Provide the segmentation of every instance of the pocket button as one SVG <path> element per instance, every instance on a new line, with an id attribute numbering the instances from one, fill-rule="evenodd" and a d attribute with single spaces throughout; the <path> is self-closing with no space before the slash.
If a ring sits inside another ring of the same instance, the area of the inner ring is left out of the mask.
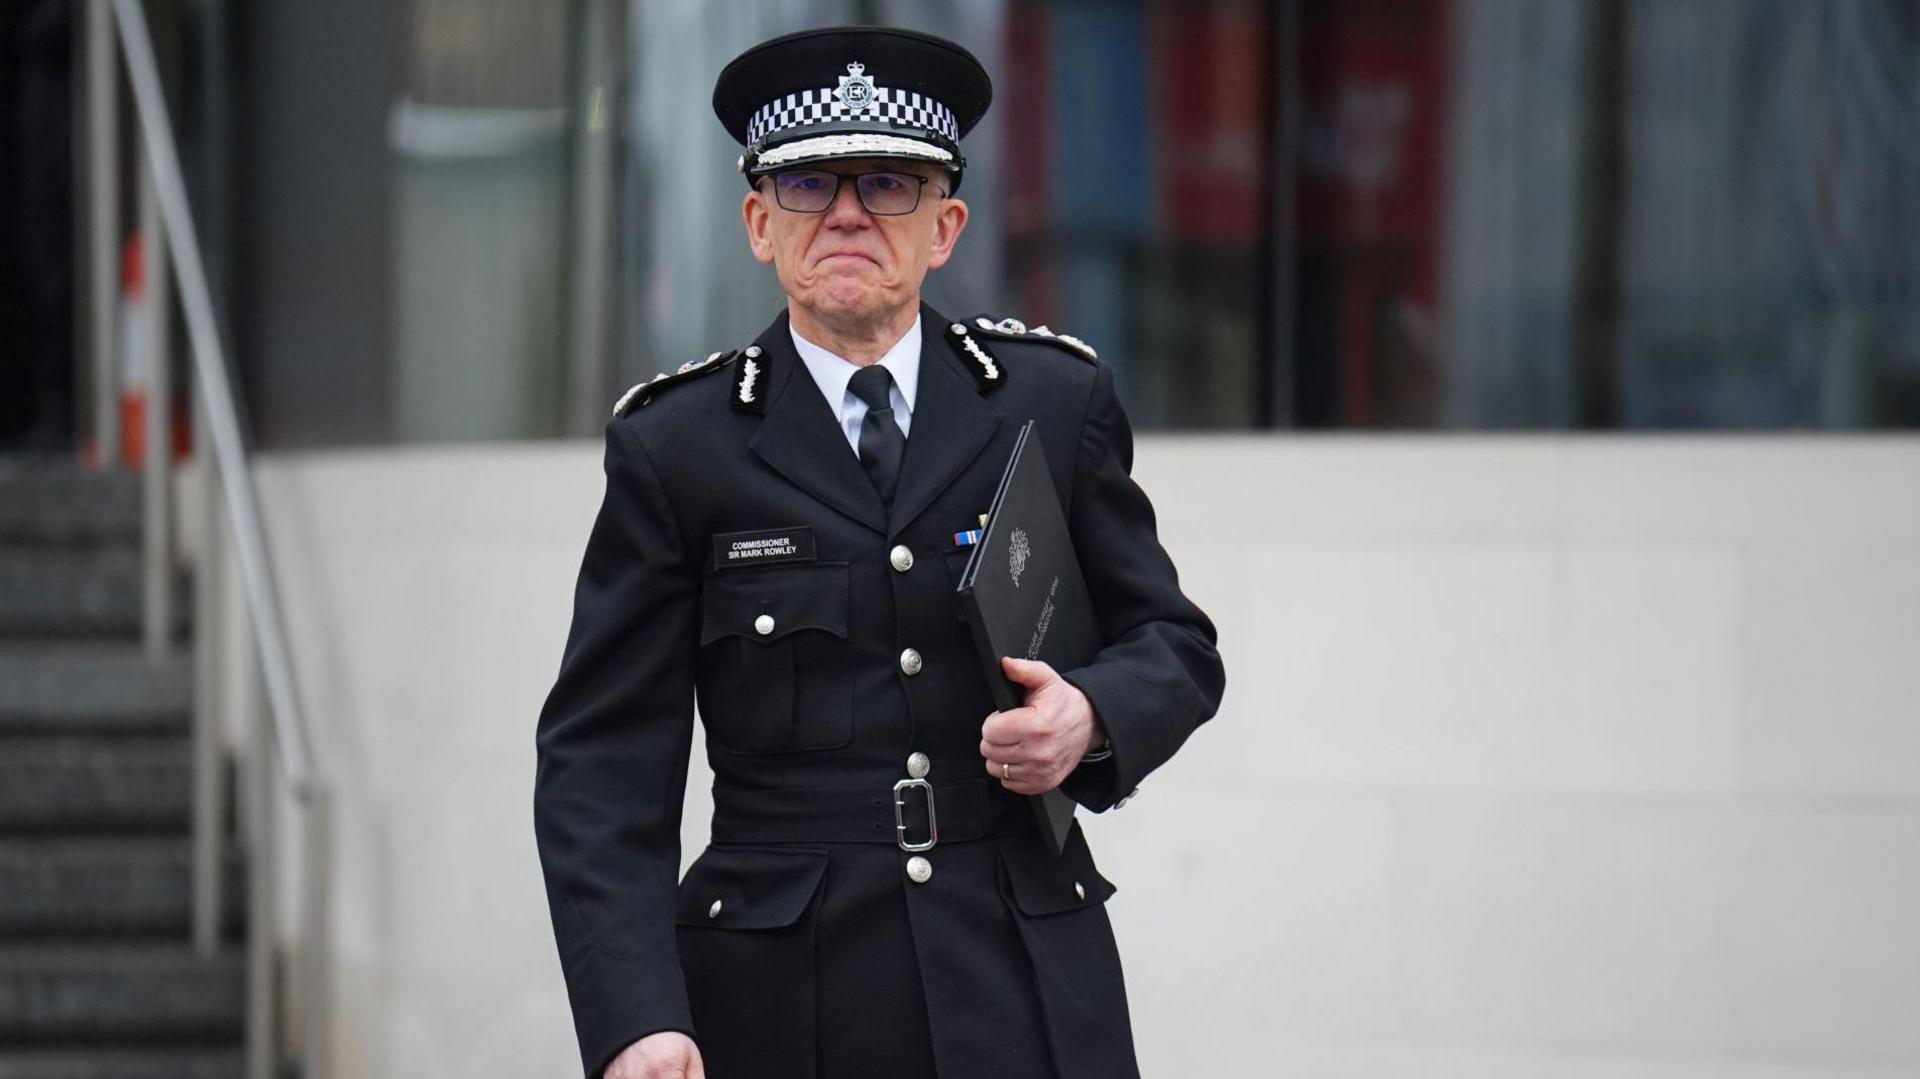
<path id="1" fill-rule="evenodd" d="M 762 614 L 755 619 L 754 628 L 757 633 L 763 636 L 771 634 L 775 627 L 775 620 L 770 614 Z"/>

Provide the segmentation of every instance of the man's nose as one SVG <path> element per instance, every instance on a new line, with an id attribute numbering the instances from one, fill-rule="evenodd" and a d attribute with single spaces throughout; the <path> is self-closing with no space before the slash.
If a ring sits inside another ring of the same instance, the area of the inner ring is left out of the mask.
<path id="1" fill-rule="evenodd" d="M 833 201 L 826 212 L 829 226 L 847 228 L 869 223 L 869 214 L 860 200 L 856 178 L 848 176 L 841 179 Z"/>

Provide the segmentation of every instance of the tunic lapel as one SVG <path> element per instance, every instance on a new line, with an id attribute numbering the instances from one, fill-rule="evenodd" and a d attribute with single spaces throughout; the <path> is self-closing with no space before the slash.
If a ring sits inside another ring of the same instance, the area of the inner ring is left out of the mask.
<path id="1" fill-rule="evenodd" d="M 788 315 L 784 311 L 757 341 L 769 360 L 771 387 L 765 417 L 750 443 L 751 450 L 782 475 L 824 503 L 877 531 L 886 532 L 887 519 L 882 501 L 839 426 L 837 414 L 828 405 L 793 346 L 788 327 Z M 911 437 L 904 466 L 910 476 L 914 458 Z"/>
<path id="2" fill-rule="evenodd" d="M 901 473 L 886 526 L 889 537 L 896 536 L 920 514 L 978 455 L 997 431 L 1003 416 L 984 399 L 974 380 L 963 371 L 945 333 L 949 321 L 923 303 L 919 384 Z M 855 468 L 865 479 L 856 459 Z"/>

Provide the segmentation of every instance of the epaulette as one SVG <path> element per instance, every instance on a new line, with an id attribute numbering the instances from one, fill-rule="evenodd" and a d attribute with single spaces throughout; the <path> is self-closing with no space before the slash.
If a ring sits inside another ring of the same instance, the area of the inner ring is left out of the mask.
<path id="1" fill-rule="evenodd" d="M 703 359 L 684 363 L 674 373 L 660 372 L 652 379 L 635 384 L 624 393 L 613 408 L 613 417 L 618 418 L 625 415 L 631 408 L 643 405 L 657 391 L 724 367 L 740 353 L 736 350 L 715 352 Z"/>
<path id="2" fill-rule="evenodd" d="M 1090 362 L 1096 361 L 1098 357 L 1095 350 L 1077 337 L 1056 333 L 1043 325 L 1030 328 L 1018 319 L 1004 318 L 997 321 L 982 313 L 972 320 L 971 327 L 988 334 L 1007 339 L 1042 341 L 1060 346 Z"/>
<path id="3" fill-rule="evenodd" d="M 958 354 L 966 361 L 965 368 L 974 379 L 980 392 L 985 392 L 1004 383 L 1003 373 L 996 357 L 984 347 L 964 323 L 952 322 L 947 329 L 947 336 Z"/>
<path id="4" fill-rule="evenodd" d="M 760 345 L 752 344 L 741 352 L 742 362 L 732 382 L 729 394 L 730 404 L 734 410 L 765 415 L 767 403 L 768 369 L 772 358 L 765 355 Z"/>

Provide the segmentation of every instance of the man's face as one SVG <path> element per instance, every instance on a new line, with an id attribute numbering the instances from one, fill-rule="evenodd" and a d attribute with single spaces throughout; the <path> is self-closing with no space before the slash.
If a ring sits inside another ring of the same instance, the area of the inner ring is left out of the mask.
<path id="1" fill-rule="evenodd" d="M 831 203 L 824 212 L 798 212 L 781 207 L 775 195 L 776 174 L 760 177 L 742 207 L 753 257 L 774 267 L 787 297 L 819 317 L 848 321 L 867 320 L 915 301 L 927 271 L 945 264 L 965 224 L 968 210 L 962 201 L 947 196 L 952 175 L 936 165 L 900 158 L 854 158 L 800 166 L 807 170 L 836 173 L 844 177 Z M 884 170 L 926 177 L 917 209 L 905 215 L 873 215 L 861 204 L 853 174 Z"/>

